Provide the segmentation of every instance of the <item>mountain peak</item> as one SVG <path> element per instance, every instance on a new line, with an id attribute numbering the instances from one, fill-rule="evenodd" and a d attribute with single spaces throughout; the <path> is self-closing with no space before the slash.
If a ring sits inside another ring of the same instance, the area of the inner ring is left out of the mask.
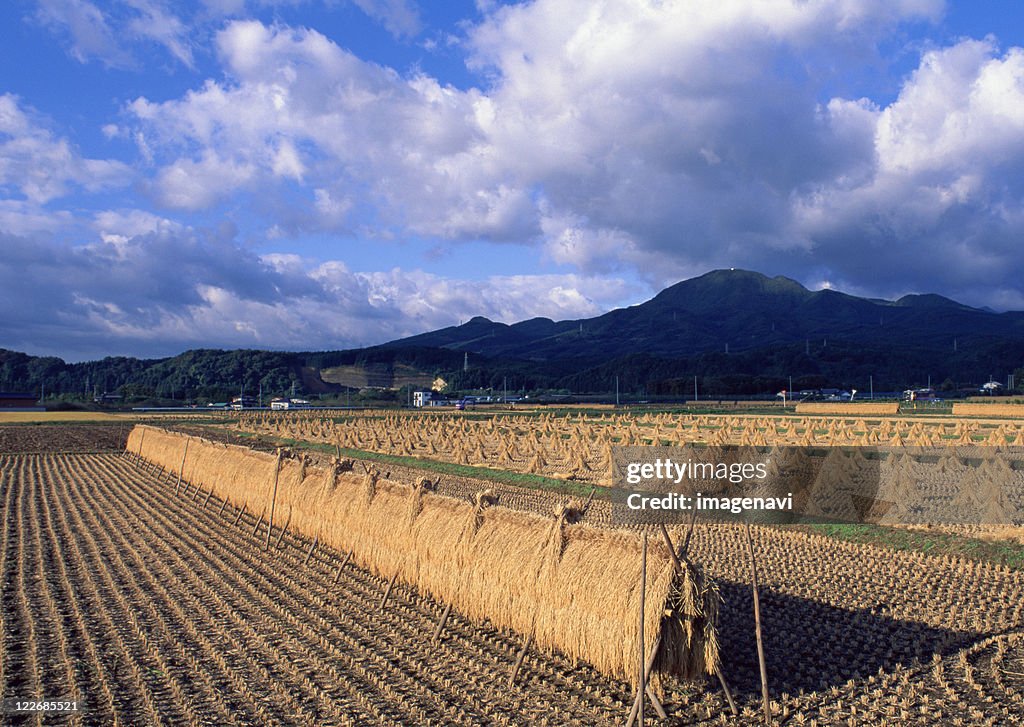
<path id="1" fill-rule="evenodd" d="M 970 307 L 940 295 L 936 294 L 908 294 L 894 301 L 895 305 L 906 307 L 939 309 L 943 308 L 970 309 Z"/>
<path id="2" fill-rule="evenodd" d="M 758 300 L 768 301 L 788 307 L 800 304 L 813 294 L 798 282 L 783 276 L 769 277 L 757 272 L 732 268 L 715 270 L 698 277 L 679 282 L 662 291 L 650 302 L 682 309 L 695 313 L 721 313 L 727 310 L 742 309 L 757 304 Z"/>

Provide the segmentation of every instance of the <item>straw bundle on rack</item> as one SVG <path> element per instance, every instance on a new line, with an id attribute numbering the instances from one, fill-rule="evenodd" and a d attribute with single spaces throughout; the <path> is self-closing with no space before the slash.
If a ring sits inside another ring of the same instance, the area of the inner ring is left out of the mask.
<path id="1" fill-rule="evenodd" d="M 215 489 L 237 507 L 246 502 L 250 512 L 269 511 L 273 501 L 278 512 L 289 512 L 290 529 L 344 552 L 351 552 L 353 561 L 387 579 L 393 577 L 452 606 L 469 618 L 532 635 L 536 646 L 588 662 L 608 675 L 635 681 L 638 656 L 638 637 L 640 539 L 636 533 L 568 523 L 564 513 L 554 519 L 489 505 L 491 499 L 485 492 L 473 502 L 436 495 L 423 482 L 404 484 L 363 472 L 305 465 L 291 459 L 277 456 L 191 437 L 185 469 L 194 484 Z M 644 645 L 648 654 L 660 637 L 657 671 L 689 678 L 712 672 L 717 662 L 716 622 L 718 595 L 713 586 L 688 565 L 678 574 L 667 548 L 661 543 L 649 548 Z M 129 437 L 128 449 L 164 467 L 179 467 L 187 436 L 154 428 L 138 426 Z"/>

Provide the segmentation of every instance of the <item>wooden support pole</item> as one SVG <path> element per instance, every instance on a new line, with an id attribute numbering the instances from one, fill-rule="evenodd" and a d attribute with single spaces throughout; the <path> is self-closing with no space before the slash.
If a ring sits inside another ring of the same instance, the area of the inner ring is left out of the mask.
<path id="1" fill-rule="evenodd" d="M 197 483 L 195 492 L 193 493 L 192 500 L 194 501 L 198 495 L 200 488 L 199 483 L 198 485 Z"/>
<path id="2" fill-rule="evenodd" d="M 448 603 L 445 608 L 439 620 L 431 638 L 431 643 L 437 643 L 439 639 L 445 624 L 449 616 L 451 609 L 451 603 Z"/>
<path id="3" fill-rule="evenodd" d="M 381 600 L 379 608 L 380 612 L 384 610 L 386 603 L 390 595 L 398 576 L 397 571 L 390 580 Z"/>
<path id="4" fill-rule="evenodd" d="M 288 526 L 292 521 L 292 506 L 288 505 L 288 517 L 285 521 L 285 526 L 281 528 L 281 532 L 278 533 L 278 540 L 273 545 L 274 548 L 281 548 L 281 544 L 285 539 L 285 533 L 288 532 Z"/>
<path id="5" fill-rule="evenodd" d="M 140 436 L 139 446 L 138 451 L 134 459 L 134 464 L 138 465 L 142 455 L 142 451 L 146 430 L 144 427 Z"/>
<path id="6" fill-rule="evenodd" d="M 678 554 L 676 552 L 670 536 L 665 525 L 663 523 L 659 524 L 660 530 L 670 555 L 673 561 L 676 570 L 681 572 L 683 565 L 683 560 L 688 561 L 685 552 Z"/>
<path id="7" fill-rule="evenodd" d="M 650 670 L 653 665 L 648 667 L 647 682 L 645 685 L 645 692 L 650 700 L 657 714 L 660 719 L 667 719 L 668 715 L 653 688 L 650 684 Z M 656 655 L 656 651 L 651 653 Z"/>
<path id="8" fill-rule="evenodd" d="M 279 448 L 277 456 L 272 495 L 271 501 L 270 514 L 265 550 L 269 550 L 276 502 L 276 495 L 278 487 L 279 476 L 280 472 L 282 455 Z"/>
<path id="9" fill-rule="evenodd" d="M 222 504 L 219 510 L 218 515 L 222 515 L 225 508 L 227 504 L 227 501 L 225 497 L 222 501 Z"/>
<path id="10" fill-rule="evenodd" d="M 275 544 L 275 549 L 281 548 L 283 538 L 286 532 L 289 525 L 292 512 L 291 506 L 289 506 L 289 514 L 284 527 L 280 530 L 279 535 Z"/>
<path id="11" fill-rule="evenodd" d="M 587 499 L 581 511 L 580 518 L 584 517 L 589 509 L 592 502 L 597 489 L 596 487 L 592 487 Z"/>
<path id="12" fill-rule="evenodd" d="M 178 473 L 177 478 L 177 484 L 175 492 L 175 496 L 177 496 L 181 484 L 183 473 L 183 469 L 184 465 L 187 455 L 188 446 L 190 441 L 190 436 L 186 440 L 181 463 Z"/>
<path id="13" fill-rule="evenodd" d="M 208 503 L 211 498 L 213 493 L 213 489 L 211 489 L 207 494 L 207 495 L 202 504 L 202 508 L 203 506 L 204 510 Z"/>
<path id="14" fill-rule="evenodd" d="M 262 523 L 265 512 L 265 509 L 260 515 L 255 525 L 251 534 L 252 537 L 255 537 L 257 533 L 259 528 Z"/>
<path id="15" fill-rule="evenodd" d="M 334 580 L 335 585 L 339 582 L 341 574 L 343 570 L 351 558 L 352 556 L 352 551 L 349 551 L 342 563 L 338 566 Z"/>
<path id="16" fill-rule="evenodd" d="M 755 624 L 755 632 L 759 664 L 764 715 L 766 724 L 772 723 L 766 666 L 762 637 L 759 600 L 756 558 L 753 545 L 753 540 L 749 523 L 745 523 L 748 548 L 751 560 L 752 589 Z"/>
<path id="17" fill-rule="evenodd" d="M 318 543 L 319 536 L 317 535 L 311 545 L 303 562 L 303 566 L 307 565 Z"/>
<path id="18" fill-rule="evenodd" d="M 664 708 L 650 684 L 650 677 L 661 643 L 661 637 L 659 636 L 651 653 L 648 655 L 645 668 L 644 687 L 643 691 L 638 690 L 633 705 L 629 718 L 627 721 L 627 727 L 632 727 L 636 719 L 640 706 L 638 700 L 642 699 L 641 694 L 646 693 L 651 700 L 660 719 L 667 719 L 667 714 Z"/>
<path id="19" fill-rule="evenodd" d="M 533 635 L 532 632 L 524 638 L 524 640 L 509 678 L 508 684 L 510 688 L 513 686 L 523 663 L 529 647 L 532 641 Z"/>
<path id="20" fill-rule="evenodd" d="M 681 547 L 681 554 L 684 558 L 688 551 L 690 544 L 692 535 L 694 531 L 697 514 L 697 507 L 692 508 L 690 521 L 684 541 Z"/>
<path id="21" fill-rule="evenodd" d="M 243 507 L 239 511 L 232 525 L 238 525 L 238 524 L 246 509 L 247 503 L 243 503 Z"/>
<path id="22" fill-rule="evenodd" d="M 739 712 L 728 684 L 725 679 L 720 666 L 716 665 L 715 673 L 725 694 L 731 712 L 734 716 L 738 716 Z"/>
<path id="23" fill-rule="evenodd" d="M 644 701 L 643 697 L 646 674 L 645 642 L 644 635 L 646 583 L 647 569 L 647 555 L 648 541 L 646 530 L 642 537 L 639 620 L 638 632 L 639 652 L 639 671 L 637 693 L 637 698 L 639 702 L 638 717 L 640 727 L 643 727 L 645 720 Z"/>

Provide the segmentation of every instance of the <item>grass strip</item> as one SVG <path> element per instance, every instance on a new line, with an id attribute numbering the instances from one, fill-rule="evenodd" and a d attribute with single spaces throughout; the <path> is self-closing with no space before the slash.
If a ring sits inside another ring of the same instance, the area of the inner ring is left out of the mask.
<path id="1" fill-rule="evenodd" d="M 340 448 L 341 455 L 350 458 L 400 466 L 436 473 L 489 481 L 526 488 L 577 496 L 588 496 L 594 485 L 590 483 L 564 480 L 537 475 L 429 460 L 416 457 L 387 454 L 348 448 Z M 259 435 L 233 430 L 233 434 L 262 440 L 276 445 L 308 450 L 333 455 L 339 450 L 333 445 L 265 435 Z M 598 487 L 595 498 L 602 498 L 603 488 Z"/>

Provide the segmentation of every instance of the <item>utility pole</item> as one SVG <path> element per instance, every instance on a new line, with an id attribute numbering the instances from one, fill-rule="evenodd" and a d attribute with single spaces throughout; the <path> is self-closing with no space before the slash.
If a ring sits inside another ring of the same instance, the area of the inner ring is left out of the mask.
<path id="1" fill-rule="evenodd" d="M 874 400 L 873 399 L 873 376 L 872 374 L 869 378 L 870 399 Z"/>
<path id="2" fill-rule="evenodd" d="M 694 379 L 694 401 L 698 400 L 698 378 L 695 374 Z"/>
<path id="3" fill-rule="evenodd" d="M 616 403 L 616 407 L 618 407 L 620 402 L 619 397 L 619 378 L 617 375 L 615 378 L 615 387 Z"/>

